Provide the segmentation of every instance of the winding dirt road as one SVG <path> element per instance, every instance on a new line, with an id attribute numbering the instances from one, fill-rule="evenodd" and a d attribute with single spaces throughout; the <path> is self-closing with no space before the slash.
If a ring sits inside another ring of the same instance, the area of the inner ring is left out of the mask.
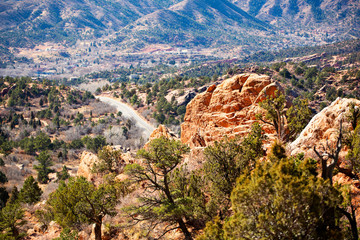
<path id="1" fill-rule="evenodd" d="M 138 127 L 143 129 L 143 132 L 145 139 L 149 139 L 148 138 L 155 128 L 149 123 L 141 117 L 139 115 L 136 111 L 129 106 L 123 103 L 109 97 L 101 96 L 96 96 L 96 98 L 103 102 L 115 107 L 116 107 L 118 111 L 121 111 L 123 116 L 130 119 L 134 119 L 135 123 Z"/>

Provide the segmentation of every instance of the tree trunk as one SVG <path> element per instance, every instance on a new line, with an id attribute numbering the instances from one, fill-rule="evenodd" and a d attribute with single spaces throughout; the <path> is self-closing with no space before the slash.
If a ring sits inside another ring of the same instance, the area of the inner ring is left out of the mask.
<path id="1" fill-rule="evenodd" d="M 181 218 L 177 220 L 180 228 L 182 231 L 185 237 L 185 240 L 191 240 L 193 239 L 190 232 L 188 230 L 183 220 Z"/>
<path id="2" fill-rule="evenodd" d="M 185 237 L 185 240 L 191 240 L 193 239 L 190 232 L 188 230 L 185 223 L 182 218 L 181 216 L 177 218 L 177 223 L 178 221 L 179 226 L 183 233 Z M 169 202 L 175 206 L 175 203 L 170 192 L 168 184 L 168 181 L 167 174 L 164 178 L 164 190 L 163 190 L 169 201 Z"/>
<path id="3" fill-rule="evenodd" d="M 338 207 L 337 209 L 343 214 L 346 216 L 349 221 L 350 224 L 353 237 L 353 240 L 358 240 L 359 238 L 357 226 L 356 216 L 354 208 L 352 204 L 351 205 L 351 213 L 350 213 L 343 209 Z"/>
<path id="4" fill-rule="evenodd" d="M 95 236 L 95 240 L 101 240 L 102 234 L 101 229 L 102 221 L 98 222 L 97 223 L 96 221 L 94 230 Z"/>
<path id="5" fill-rule="evenodd" d="M 12 231 L 14 238 L 15 236 L 16 240 L 19 235 L 19 231 L 15 226 L 13 228 L 12 226 Z"/>

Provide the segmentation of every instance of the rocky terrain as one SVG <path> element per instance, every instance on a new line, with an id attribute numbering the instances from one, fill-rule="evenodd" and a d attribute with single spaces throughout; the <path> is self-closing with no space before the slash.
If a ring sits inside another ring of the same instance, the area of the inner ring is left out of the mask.
<path id="1" fill-rule="evenodd" d="M 340 122 L 342 122 L 343 129 L 351 129 L 351 124 L 348 120 L 349 114 L 350 104 L 355 104 L 356 106 L 360 106 L 360 101 L 356 99 L 351 99 L 337 98 L 337 99 L 312 118 L 305 129 L 301 133 L 295 141 L 288 145 L 288 149 L 291 155 L 295 155 L 303 152 L 309 157 L 317 157 L 313 151 L 313 147 L 320 148 L 326 148 L 327 145 L 333 148 L 335 147 L 338 136 L 339 136 Z"/>
<path id="2" fill-rule="evenodd" d="M 320 235 L 325 239 L 357 239 L 360 216 L 360 41 L 360 6 L 357 0 L 129 0 L 52 0 L 46 1 L 8 0 L 0 3 L 0 238 L 1 239 L 105 239 L 174 239 L 199 240 L 252 238 L 261 239 L 317 239 Z M 135 110 L 130 113 L 147 125 L 147 135 L 127 114 L 129 108 Z M 1 76 L 25 74 L 33 77 L 1 77 Z M 104 97 L 117 108 L 100 101 Z M 43 76 L 50 76 L 57 81 L 47 80 Z M 91 88 L 91 92 L 78 90 Z M 81 85 L 76 89 L 69 85 Z"/>
<path id="3" fill-rule="evenodd" d="M 238 135 L 243 136 L 248 133 L 252 124 L 257 121 L 255 115 L 262 112 L 257 103 L 265 99 L 265 97 L 273 95 L 275 91 L 280 89 L 277 85 L 271 81 L 270 77 L 265 75 L 249 74 L 240 74 L 224 81 L 218 86 L 214 85 L 210 86 L 205 92 L 197 95 L 187 106 L 186 113 L 181 128 L 181 140 L 191 146 L 200 147 L 197 138 L 203 139 L 204 147 L 213 142 L 220 139 L 225 136 L 233 137 Z M 264 130 L 269 134 L 273 134 L 275 130 L 268 126 L 264 126 Z"/>
<path id="4" fill-rule="evenodd" d="M 209 146 L 213 146 L 216 141 L 220 141 L 226 137 L 232 138 L 237 136 L 246 137 L 255 122 L 259 122 L 267 137 L 264 147 L 269 149 L 276 138 L 274 128 L 257 120 L 255 114 L 264 114 L 265 110 L 260 107 L 259 102 L 263 101 L 266 96 L 273 96 L 276 90 L 284 91 L 283 84 L 278 83 L 274 78 L 267 75 L 252 73 L 238 74 L 210 86 L 203 92 L 196 95 L 187 105 L 184 120 L 181 126 L 181 141 L 190 147 L 191 151 L 184 158 L 182 164 L 186 164 L 191 171 L 199 171 L 205 163 L 204 149 Z M 338 98 L 327 107 L 315 115 L 296 140 L 287 144 L 287 154 L 294 156 L 300 153 L 304 153 L 306 157 L 318 158 L 313 150 L 314 146 L 320 151 L 324 151 L 323 146 L 333 146 L 339 133 L 340 121 L 343 121 L 343 131 L 351 130 L 348 118 L 351 102 L 360 108 L 360 101 L 355 99 Z M 114 217 L 106 217 L 102 226 L 105 239 L 147 239 L 144 231 L 147 227 L 146 222 L 129 227 L 129 220 L 125 214 L 120 214 Z M 25 219 L 29 222 L 21 229 L 26 229 L 29 239 L 50 239 L 59 236 L 62 228 L 54 222 L 48 222 L 46 226 L 38 222 L 35 212 L 43 207 L 46 202 L 41 202 L 27 210 Z M 340 164 L 341 170 L 333 179 L 341 184 L 348 184 L 351 190 L 352 202 L 358 217 L 360 212 L 359 205 L 359 181 L 354 177 L 358 173 L 352 173 L 351 166 L 345 158 L 349 147 L 344 147 L 340 154 Z M 82 176 L 92 183 L 99 184 L 103 181 L 102 175 L 93 171 L 94 164 L 98 164 L 100 160 L 97 154 L 84 149 L 79 160 L 80 164 L 76 163 L 74 168 L 71 175 Z M 141 194 L 146 185 L 140 183 L 131 194 L 122 199 L 122 204 L 116 209 L 121 213 L 121 208 L 134 203 L 136 198 Z M 150 136 L 149 141 L 162 137 L 175 140 L 179 138 L 162 124 Z M 135 156 L 135 151 L 121 154 L 123 166 L 135 163 L 142 165 L 144 161 Z M 79 235 L 82 239 L 94 239 L 94 229 L 92 225 L 83 228 Z M 171 231 L 164 239 L 182 239 L 180 231 Z M 122 170 L 116 176 L 116 180 L 125 180 L 129 178 Z M 154 234 L 160 233 L 164 225 L 159 225 Z M 108 146 L 109 151 L 116 150 L 119 146 Z M 149 142 L 145 144 L 145 149 L 149 149 Z M 198 234 L 197 230 L 193 229 L 193 234 Z M 267 161 L 268 155 L 262 159 Z"/>

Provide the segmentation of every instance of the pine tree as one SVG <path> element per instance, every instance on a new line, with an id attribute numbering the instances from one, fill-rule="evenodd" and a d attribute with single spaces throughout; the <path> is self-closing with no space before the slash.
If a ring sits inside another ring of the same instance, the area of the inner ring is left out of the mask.
<path id="1" fill-rule="evenodd" d="M 309 121 L 311 117 L 311 112 L 308 106 L 308 101 L 305 99 L 302 100 L 296 99 L 293 101 L 293 105 L 287 110 L 287 103 L 285 95 L 276 90 L 274 96 L 269 96 L 263 101 L 258 104 L 267 111 L 265 117 L 260 114 L 257 115 L 257 118 L 263 122 L 273 126 L 277 134 L 277 138 L 281 141 L 285 142 L 291 140 L 299 134 Z"/>
<path id="2" fill-rule="evenodd" d="M 104 146 L 98 153 L 99 162 L 94 164 L 92 170 L 92 171 L 100 173 L 115 173 L 120 171 L 122 161 L 122 154 L 121 150 L 113 150 L 108 146 Z"/>
<path id="3" fill-rule="evenodd" d="M 34 169 L 37 170 L 38 174 L 37 175 L 38 181 L 43 184 L 47 183 L 49 180 L 48 174 L 54 172 L 54 170 L 49 167 L 53 165 L 50 156 L 47 152 L 48 151 L 42 151 L 36 158 L 37 161 L 39 161 L 39 165 L 34 166 Z"/>
<path id="4" fill-rule="evenodd" d="M 57 181 L 64 181 L 70 177 L 70 174 L 68 172 L 68 168 L 64 165 L 61 171 L 59 172 L 57 172 Z"/>
<path id="5" fill-rule="evenodd" d="M 19 194 L 20 194 L 17 187 L 15 186 L 14 185 L 10 194 L 10 199 L 9 197 L 8 203 L 13 204 L 17 202 L 19 198 Z"/>
<path id="6" fill-rule="evenodd" d="M 42 195 L 42 191 L 39 186 L 37 182 L 35 180 L 33 176 L 31 176 L 26 179 L 22 188 L 20 191 L 19 196 L 20 201 L 26 203 L 32 204 L 37 202 L 40 201 L 41 195 Z"/>
<path id="7" fill-rule="evenodd" d="M 5 187 L 0 187 L 0 209 L 4 207 L 5 207 L 7 200 L 8 202 L 9 196 L 9 195 Z M 4 184 L 9 181 L 8 180 L 5 174 L 1 171 L 0 172 L 0 184 Z M 1 163 L 1 165 L 5 165 L 3 160 Z"/>
<path id="8" fill-rule="evenodd" d="M 165 234 L 171 229 L 175 229 L 179 228 L 183 233 L 186 240 L 192 239 L 192 236 L 188 229 L 187 223 L 184 219 L 189 218 L 187 209 L 191 209 L 194 198 L 188 195 L 188 187 L 182 188 L 179 186 L 188 186 L 188 184 L 180 184 L 188 181 L 180 171 L 179 169 L 175 170 L 179 165 L 182 159 L 182 155 L 189 151 L 188 147 L 180 142 L 172 140 L 162 137 L 162 138 L 151 140 L 148 151 L 143 149 L 138 151 L 138 156 L 144 159 L 143 165 L 133 164 L 125 166 L 125 171 L 131 178 L 134 182 L 143 183 L 145 187 L 144 192 L 139 199 L 141 206 L 132 206 L 126 210 L 139 221 L 145 220 L 150 221 L 153 227 L 160 223 L 164 223 L 168 224 L 163 234 Z"/>
<path id="9" fill-rule="evenodd" d="M 102 231 L 101 230 L 102 221 L 106 215 L 113 216 L 117 214 L 115 207 L 119 202 L 119 198 L 128 192 L 126 185 L 120 182 L 116 182 L 112 179 L 108 182 L 102 184 L 97 187 L 92 183 L 87 181 L 84 177 L 79 177 L 77 178 L 71 178 L 67 184 L 62 181 L 57 190 L 50 195 L 48 203 L 51 207 L 57 222 L 64 227 L 71 227 L 81 223 L 91 223 L 95 224 L 95 240 L 101 240 Z"/>
<path id="10" fill-rule="evenodd" d="M 214 145 L 207 147 L 204 152 L 206 161 L 203 168 L 205 179 L 209 188 L 210 200 L 207 204 L 208 211 L 213 214 L 219 214 L 221 219 L 223 219 L 229 215 L 230 201 L 230 195 L 236 183 L 236 180 L 241 174 L 250 170 L 255 166 L 257 159 L 264 155 L 263 143 L 262 142 L 265 138 L 265 137 L 259 124 L 255 123 L 252 127 L 251 133 L 241 141 L 240 139 L 225 139 L 219 142 L 215 142 Z"/>
<path id="11" fill-rule="evenodd" d="M 7 204 L 0 212 L 0 233 L 1 231 L 0 238 L 3 239 L 22 239 L 25 235 L 26 237 L 26 233 L 20 233 L 19 231 L 19 227 L 24 225 L 27 221 L 23 220 L 24 216 L 24 211 L 18 202 L 13 204 Z"/>
<path id="12" fill-rule="evenodd" d="M 301 158 L 290 159 L 286 158 L 274 163 L 270 162 L 259 164 L 249 177 L 244 175 L 240 177 L 234 190 L 231 197 L 234 214 L 225 225 L 225 238 L 230 240 L 233 239 L 276 239 L 342 239 L 342 232 L 340 228 L 334 229 L 327 231 L 318 231 L 321 225 L 327 210 L 340 205 L 343 201 L 342 195 L 340 191 L 332 186 L 329 182 L 317 177 L 317 168 L 316 161 L 309 159 L 305 160 Z"/>

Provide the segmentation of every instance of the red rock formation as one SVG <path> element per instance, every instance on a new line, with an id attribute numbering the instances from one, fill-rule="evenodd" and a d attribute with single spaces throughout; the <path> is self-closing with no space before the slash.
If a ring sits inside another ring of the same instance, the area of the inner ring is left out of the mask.
<path id="1" fill-rule="evenodd" d="M 202 147 L 222 138 L 226 135 L 230 137 L 237 135 L 246 135 L 250 130 L 252 125 L 256 120 L 255 115 L 264 111 L 259 107 L 258 102 L 264 100 L 266 95 L 274 95 L 275 90 L 280 89 L 277 85 L 271 81 L 269 76 L 254 74 L 240 74 L 224 81 L 218 86 L 214 85 L 210 86 L 206 92 L 197 95 L 187 106 L 184 122 L 181 126 L 181 139 L 183 143 L 187 143 L 192 147 Z M 266 133 L 270 135 L 275 133 L 273 128 L 269 125 L 264 124 L 263 128 Z"/>
<path id="2" fill-rule="evenodd" d="M 144 146 L 145 149 L 147 149 L 150 142 L 152 140 L 157 138 L 164 137 L 172 140 L 173 138 L 174 140 L 178 139 L 175 134 L 170 132 L 168 128 L 167 128 L 163 125 L 159 125 L 151 134 L 148 141 Z"/>
<path id="3" fill-rule="evenodd" d="M 159 138 L 163 136 L 169 139 L 174 139 L 177 137 L 172 133 L 170 132 L 168 128 L 167 128 L 163 125 L 159 125 L 157 129 L 154 130 L 151 134 L 149 138 L 149 141 L 154 139 Z"/>
<path id="4" fill-rule="evenodd" d="M 90 152 L 84 151 L 81 156 L 80 164 L 77 172 L 77 176 L 81 176 L 85 177 L 88 181 L 90 181 L 94 180 L 94 175 L 91 171 L 94 163 L 98 162 L 98 157 L 94 154 Z"/>

